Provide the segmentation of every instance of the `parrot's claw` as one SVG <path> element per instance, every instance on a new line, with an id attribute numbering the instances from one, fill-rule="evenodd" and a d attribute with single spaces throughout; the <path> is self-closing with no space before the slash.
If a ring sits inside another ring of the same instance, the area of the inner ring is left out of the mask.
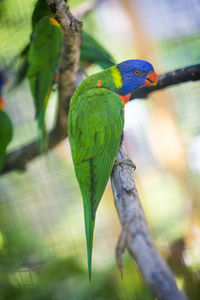
<path id="1" fill-rule="evenodd" d="M 120 164 L 124 164 L 130 166 L 135 170 L 136 169 L 136 165 L 130 160 L 129 159 L 125 160 L 126 159 L 115 158 L 115 163 L 116 165 Z"/>

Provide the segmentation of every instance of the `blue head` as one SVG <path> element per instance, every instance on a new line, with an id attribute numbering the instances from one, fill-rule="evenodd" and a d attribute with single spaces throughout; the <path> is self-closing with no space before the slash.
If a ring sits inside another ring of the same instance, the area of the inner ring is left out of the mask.
<path id="1" fill-rule="evenodd" d="M 147 86 L 156 85 L 158 80 L 157 74 L 155 72 L 152 65 L 148 62 L 143 60 L 127 60 L 117 65 L 117 68 L 120 72 L 122 79 L 122 86 L 120 90 L 120 95 L 125 95 L 131 93 L 135 90 L 146 85 Z"/>

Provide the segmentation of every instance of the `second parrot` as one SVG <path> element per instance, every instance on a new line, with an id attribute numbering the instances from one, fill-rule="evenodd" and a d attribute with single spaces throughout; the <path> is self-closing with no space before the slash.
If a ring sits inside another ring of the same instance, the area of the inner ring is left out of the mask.
<path id="1" fill-rule="evenodd" d="M 47 105 L 47 102 L 49 98 L 53 83 L 56 68 L 58 65 L 60 57 L 60 52 L 62 45 L 62 33 L 60 29 L 60 25 L 58 23 L 53 17 L 45 16 L 36 24 L 31 38 L 31 42 L 28 57 L 28 75 L 30 87 L 33 97 L 36 109 L 36 115 L 38 122 L 38 126 L 40 133 L 40 147 L 42 151 L 46 148 L 48 143 L 46 135 L 45 124 L 45 113 Z"/>

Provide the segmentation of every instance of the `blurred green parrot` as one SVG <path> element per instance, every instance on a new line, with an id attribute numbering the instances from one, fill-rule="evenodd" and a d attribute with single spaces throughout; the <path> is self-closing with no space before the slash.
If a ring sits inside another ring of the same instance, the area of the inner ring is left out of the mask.
<path id="1" fill-rule="evenodd" d="M 13 86 L 15 87 L 21 84 L 26 77 L 27 76 L 28 66 L 28 55 L 31 42 L 31 40 L 22 50 L 18 56 L 17 59 L 18 62 L 19 60 L 19 65 L 17 68 L 16 74 Z M 38 0 L 35 6 L 32 16 L 32 32 L 33 32 L 38 21 L 45 16 L 53 16 L 50 11 L 45 1 L 46 0 Z"/>
<path id="2" fill-rule="evenodd" d="M 54 79 L 55 71 L 59 63 L 60 57 L 60 53 L 62 45 L 62 34 L 59 23 L 53 18 L 48 16 L 46 16 L 41 19 L 36 24 L 32 35 L 31 40 L 30 46 L 28 54 L 28 71 L 27 75 L 29 80 L 30 87 L 34 101 L 36 112 L 36 116 L 38 123 L 39 132 L 40 138 L 40 146 L 41 152 L 45 150 L 48 144 L 46 132 L 45 127 L 45 115 L 47 104 L 51 91 Z"/>
<path id="3" fill-rule="evenodd" d="M 2 97 L 2 88 L 5 82 L 4 78 L 1 72 L 0 73 L 0 173 L 1 173 L 3 168 L 6 155 L 6 151 L 7 147 L 11 140 L 13 135 L 13 128 L 12 123 L 8 115 L 4 110 L 5 105 Z"/>
<path id="4" fill-rule="evenodd" d="M 89 34 L 83 30 L 82 33 L 82 41 L 80 57 L 80 65 L 85 68 L 86 68 L 92 64 L 96 64 L 103 69 L 109 68 L 116 63 L 108 51 L 103 47 L 101 45 L 96 39 Z M 22 83 L 26 77 L 28 68 L 28 53 L 31 41 L 23 49 L 17 58 L 18 64 L 15 80 L 13 86 L 15 87 Z M 48 15 L 53 17 L 47 5 L 46 4 L 45 0 L 38 0 L 34 9 L 32 17 L 32 29 L 33 31 L 38 21 L 43 17 Z"/>

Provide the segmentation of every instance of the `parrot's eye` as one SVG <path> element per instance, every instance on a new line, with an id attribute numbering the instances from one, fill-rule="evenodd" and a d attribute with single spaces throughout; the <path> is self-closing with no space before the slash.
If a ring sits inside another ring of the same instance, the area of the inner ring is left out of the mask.
<path id="1" fill-rule="evenodd" d="M 135 70 L 134 73 L 136 76 L 141 76 L 142 74 L 139 70 Z"/>

